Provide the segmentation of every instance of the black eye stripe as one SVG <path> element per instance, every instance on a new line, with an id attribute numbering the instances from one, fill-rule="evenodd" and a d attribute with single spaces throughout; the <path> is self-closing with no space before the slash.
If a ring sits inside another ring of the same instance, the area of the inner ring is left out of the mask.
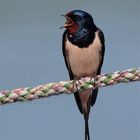
<path id="1" fill-rule="evenodd" d="M 78 20 L 81 19 L 81 16 L 77 15 L 71 15 L 70 18 L 74 20 Z"/>

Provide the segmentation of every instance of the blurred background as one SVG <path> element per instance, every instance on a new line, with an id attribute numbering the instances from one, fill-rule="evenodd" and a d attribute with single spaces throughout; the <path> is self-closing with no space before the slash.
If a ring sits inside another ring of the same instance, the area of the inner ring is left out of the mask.
<path id="1" fill-rule="evenodd" d="M 102 71 L 103 73 L 116 71 L 117 70 L 123 70 L 140 66 L 140 0 L 104 0 L 106 1 L 98 0 L 76 1 L 74 0 L 68 1 L 61 0 L 57 1 L 53 0 L 0 0 L 0 90 L 14 89 L 20 87 L 33 87 L 41 84 L 69 79 L 68 74 L 63 59 L 61 45 L 63 31 L 58 28 L 63 25 L 65 21 L 60 15 L 75 9 L 79 9 L 87 11 L 92 15 L 97 26 L 101 28 L 105 34 L 106 44 L 106 50 L 105 59 Z M 60 96 L 28 102 L 11 104 L 0 106 L 0 140 L 23 140 L 27 139 L 34 140 L 80 140 L 84 139 L 84 124 L 83 117 L 77 108 L 73 95 L 60 95 Z M 103 88 L 100 89 L 96 105 L 92 108 L 90 116 L 90 130 L 91 140 L 140 140 L 140 82 L 134 82 L 136 83 L 120 84 L 115 86 Z"/>

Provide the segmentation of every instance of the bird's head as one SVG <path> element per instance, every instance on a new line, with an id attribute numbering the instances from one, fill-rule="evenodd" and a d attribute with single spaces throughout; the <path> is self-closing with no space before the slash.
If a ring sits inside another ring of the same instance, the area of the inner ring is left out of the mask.
<path id="1" fill-rule="evenodd" d="M 67 14 L 61 16 L 65 17 L 66 21 L 66 22 L 63 27 L 60 28 L 65 28 L 69 31 L 68 32 L 72 34 L 76 32 L 80 29 L 84 28 L 88 28 L 89 29 L 93 27 L 94 25 L 93 19 L 91 15 L 84 11 L 80 10 L 74 10 L 72 11 L 67 13 Z"/>

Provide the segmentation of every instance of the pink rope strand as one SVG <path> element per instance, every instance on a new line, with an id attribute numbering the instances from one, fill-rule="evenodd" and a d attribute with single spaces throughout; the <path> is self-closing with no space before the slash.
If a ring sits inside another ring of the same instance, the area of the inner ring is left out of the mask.
<path id="1" fill-rule="evenodd" d="M 78 90 L 82 91 L 83 90 L 90 89 L 94 89 L 98 87 L 103 87 L 112 85 L 120 83 L 125 83 L 135 81 L 140 81 L 140 68 L 136 69 L 131 69 L 123 71 L 122 72 L 118 71 L 112 73 L 104 74 L 99 75 L 93 78 L 89 77 L 84 77 L 77 81 L 63 81 L 56 83 L 51 83 L 42 85 L 32 88 L 33 87 L 19 88 L 12 90 L 0 91 L 0 104 L 2 104 L 11 103 L 19 101 L 27 101 L 35 99 L 44 98 L 55 95 L 64 94 L 69 94 Z"/>

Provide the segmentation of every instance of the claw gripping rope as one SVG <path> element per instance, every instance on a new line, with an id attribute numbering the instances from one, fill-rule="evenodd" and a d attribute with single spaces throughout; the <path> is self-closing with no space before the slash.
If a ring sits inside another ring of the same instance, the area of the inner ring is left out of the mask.
<path id="1" fill-rule="evenodd" d="M 63 81 L 56 83 L 52 83 L 36 86 L 38 87 L 34 87 L 18 88 L 10 91 L 8 90 L 4 91 L 0 91 L 0 104 L 13 103 L 13 102 L 22 101 L 29 101 L 35 99 L 43 98 L 55 95 L 64 94 L 69 94 L 78 90 L 82 91 L 83 90 L 90 89 L 94 89 L 98 87 L 103 87 L 112 85 L 120 83 L 125 83 L 135 81 L 140 81 L 140 68 L 136 69 L 130 69 L 123 71 L 122 72 L 118 71 L 112 73 L 104 74 L 99 75 L 93 78 L 89 77 L 84 77 L 77 81 Z"/>

